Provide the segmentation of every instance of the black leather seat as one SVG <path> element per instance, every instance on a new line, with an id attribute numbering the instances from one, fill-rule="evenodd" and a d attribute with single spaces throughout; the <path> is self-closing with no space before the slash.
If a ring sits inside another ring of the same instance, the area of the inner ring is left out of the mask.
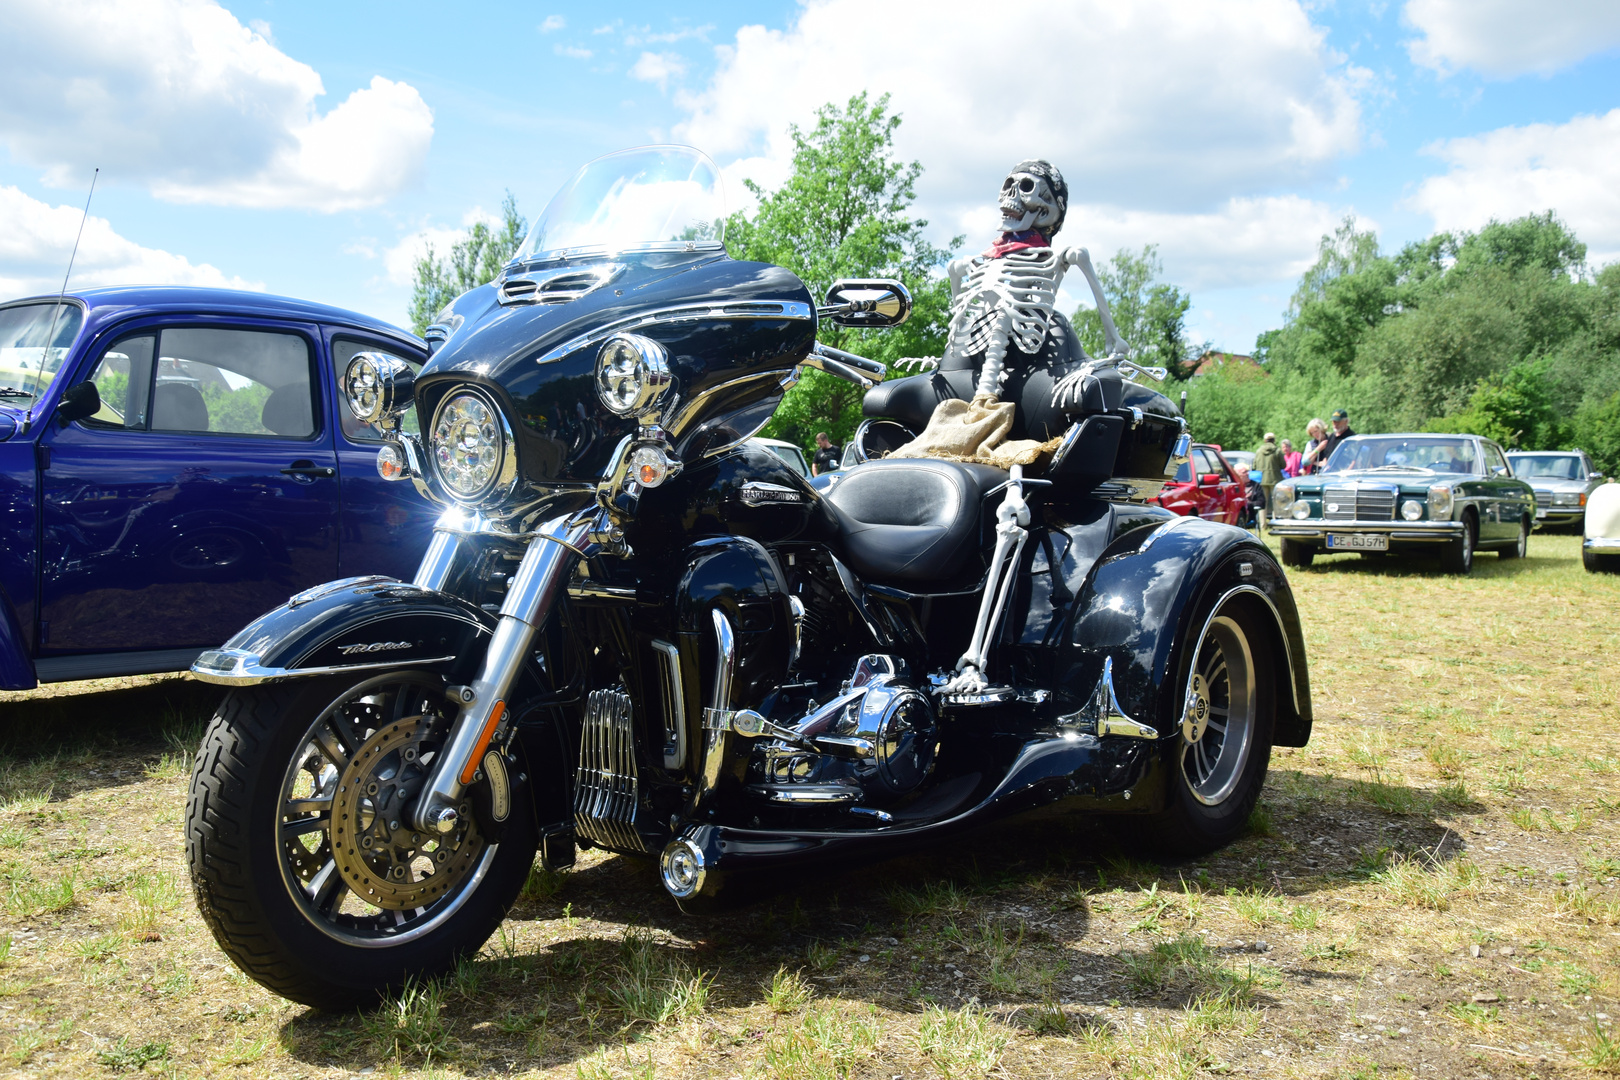
<path id="1" fill-rule="evenodd" d="M 888 459 L 864 463 L 850 469 L 824 496 L 839 518 L 842 555 L 851 568 L 870 581 L 900 583 L 944 582 L 959 572 L 979 543 L 982 506 L 985 493 L 1008 479 L 1008 472 L 993 467 L 928 459 Z"/>

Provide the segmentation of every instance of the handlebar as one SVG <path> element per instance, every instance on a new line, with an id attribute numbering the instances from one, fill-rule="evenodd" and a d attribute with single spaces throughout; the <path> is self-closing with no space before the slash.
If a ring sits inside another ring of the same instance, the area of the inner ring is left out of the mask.
<path id="1" fill-rule="evenodd" d="M 884 364 L 817 342 L 802 364 L 860 385 L 863 390 L 871 388 L 883 380 L 888 371 Z"/>

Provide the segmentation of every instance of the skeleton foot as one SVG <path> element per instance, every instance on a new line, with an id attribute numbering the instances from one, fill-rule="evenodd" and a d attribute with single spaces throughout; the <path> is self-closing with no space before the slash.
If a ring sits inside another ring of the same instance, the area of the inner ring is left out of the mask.
<path id="1" fill-rule="evenodd" d="M 918 373 L 928 372 L 936 369 L 939 364 L 939 358 L 909 357 L 896 361 L 894 365 L 897 369 L 905 370 L 910 369 Z"/>

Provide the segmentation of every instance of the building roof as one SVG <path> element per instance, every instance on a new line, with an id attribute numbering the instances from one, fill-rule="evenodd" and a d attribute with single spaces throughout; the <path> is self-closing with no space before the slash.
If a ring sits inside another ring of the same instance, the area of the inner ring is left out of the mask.
<path id="1" fill-rule="evenodd" d="M 1258 368 L 1258 363 L 1251 355 L 1235 354 L 1213 350 L 1208 350 L 1193 362 L 1191 376 L 1194 377 L 1229 366 L 1237 367 Z"/>

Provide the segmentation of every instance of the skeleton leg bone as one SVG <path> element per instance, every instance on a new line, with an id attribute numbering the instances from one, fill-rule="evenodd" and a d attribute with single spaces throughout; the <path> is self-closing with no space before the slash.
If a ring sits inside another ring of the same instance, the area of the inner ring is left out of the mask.
<path id="1" fill-rule="evenodd" d="M 984 673 L 988 665 L 988 648 L 997 631 L 1015 580 L 1021 552 L 1028 538 L 1029 510 L 1022 491 L 1022 466 L 1012 465 L 1005 495 L 997 510 L 996 542 L 973 635 L 966 651 L 958 661 L 956 676 L 944 685 L 942 692 L 947 695 L 981 693 L 990 688 Z"/>

